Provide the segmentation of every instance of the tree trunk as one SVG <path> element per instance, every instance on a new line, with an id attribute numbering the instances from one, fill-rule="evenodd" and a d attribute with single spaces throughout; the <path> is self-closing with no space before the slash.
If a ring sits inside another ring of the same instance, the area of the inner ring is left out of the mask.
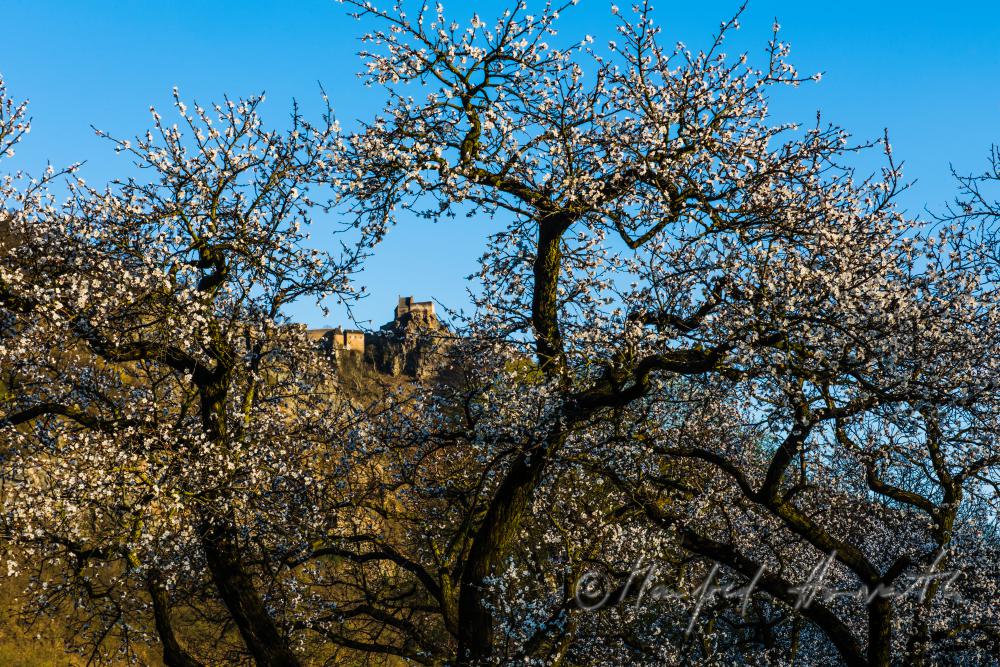
<path id="1" fill-rule="evenodd" d="M 868 605 L 869 616 L 868 649 L 867 648 L 868 662 L 871 667 L 889 667 L 891 660 L 892 636 L 892 603 L 891 598 L 877 597 Z"/>
<path id="2" fill-rule="evenodd" d="M 201 541 L 209 569 L 220 596 L 237 626 L 249 652 L 259 667 L 298 667 L 300 663 L 279 631 L 256 590 L 251 577 L 243 565 L 235 529 L 230 522 L 204 524 Z"/>
<path id="3" fill-rule="evenodd" d="M 182 648 L 177 640 L 173 630 L 169 607 L 169 597 L 160 572 L 154 569 L 147 575 L 147 586 L 151 599 L 154 615 L 155 626 L 163 648 L 163 662 L 168 667 L 203 667 L 201 663 L 195 659 Z"/>
<path id="4" fill-rule="evenodd" d="M 464 570 L 459 602 L 459 636 L 457 665 L 471 665 L 492 655 L 493 615 L 486 605 L 488 599 L 486 579 L 495 573 L 517 538 L 523 517 L 544 468 L 544 453 L 536 450 L 532 453 L 522 454 L 516 461 L 498 489 L 475 537 Z"/>
<path id="5" fill-rule="evenodd" d="M 457 666 L 470 665 L 492 656 L 493 628 L 493 614 L 487 606 L 488 600 L 486 579 L 495 574 L 515 542 L 526 510 L 541 479 L 549 457 L 565 440 L 565 431 L 556 424 L 544 441 L 520 454 L 498 487 L 480 527 L 475 535 L 463 572 L 459 603 L 459 633 Z M 537 251 L 533 267 L 532 325 L 534 329 L 536 353 L 541 370 L 550 378 L 560 378 L 565 370 L 562 338 L 558 322 L 559 297 L 558 292 L 562 256 L 561 237 L 573 220 L 564 214 L 543 215 L 539 221 Z"/>

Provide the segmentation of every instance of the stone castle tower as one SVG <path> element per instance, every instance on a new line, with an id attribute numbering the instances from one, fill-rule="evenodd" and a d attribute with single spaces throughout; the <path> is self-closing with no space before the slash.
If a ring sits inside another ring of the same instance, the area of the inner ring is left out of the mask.
<path id="1" fill-rule="evenodd" d="M 410 296 L 400 296 L 394 312 L 394 319 L 370 334 L 359 330 L 345 330 L 340 327 L 310 330 L 308 334 L 328 354 L 339 361 L 354 364 L 364 361 L 380 372 L 394 376 L 406 375 L 417 378 L 428 376 L 438 362 L 444 343 L 444 327 L 437 319 L 433 302 L 429 301 L 417 302 Z"/>
<path id="2" fill-rule="evenodd" d="M 408 320 L 413 320 L 422 324 L 426 324 L 430 325 L 437 324 L 437 320 L 433 302 L 429 301 L 423 302 L 415 302 L 412 296 L 404 297 L 400 296 L 395 311 L 395 317 L 394 322 L 387 324 L 381 328 L 385 329 L 389 327 L 405 325 Z"/>

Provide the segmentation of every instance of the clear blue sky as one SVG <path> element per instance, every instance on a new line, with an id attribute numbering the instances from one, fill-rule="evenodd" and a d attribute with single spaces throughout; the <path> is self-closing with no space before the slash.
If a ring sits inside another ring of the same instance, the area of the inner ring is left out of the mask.
<path id="1" fill-rule="evenodd" d="M 318 99 L 317 81 L 326 88 L 342 121 L 369 116 L 381 106 L 377 92 L 363 88 L 356 79 L 359 26 L 334 0 L 132 0 L 0 0 L 0 69 L 15 97 L 30 98 L 35 128 L 17 157 L 17 165 L 40 170 L 47 159 L 57 165 L 87 159 L 84 175 L 93 184 L 128 170 L 127 163 L 92 135 L 91 124 L 124 137 L 146 129 L 149 104 L 166 107 L 175 84 L 186 98 L 203 101 L 267 91 L 267 113 L 276 123 L 284 121 L 293 96 L 307 108 Z M 918 182 L 903 200 L 911 213 L 938 207 L 953 194 L 949 163 L 966 172 L 982 168 L 989 144 L 1000 141 L 1000 2 L 850 1 L 839 2 L 752 0 L 737 39 L 727 50 L 761 51 L 775 16 L 782 25 L 782 37 L 793 44 L 792 59 L 802 73 L 825 72 L 823 80 L 778 99 L 777 115 L 809 121 L 820 108 L 827 120 L 843 125 L 859 137 L 876 137 L 888 126 L 897 158 L 905 161 L 907 177 Z M 362 277 L 372 295 L 358 308 L 359 317 L 375 326 L 389 319 L 397 293 L 436 299 L 458 308 L 466 303 L 463 277 L 471 273 L 490 223 L 461 220 L 438 224 L 404 219 L 390 235 Z M 682 40 L 692 47 L 703 45 L 716 26 L 738 8 L 735 0 L 659 1 L 656 15 L 670 41 Z M 610 1 L 583 0 L 560 24 L 563 37 L 610 36 Z M 507 3 L 490 0 L 474 3 L 443 0 L 450 14 L 459 21 L 471 15 L 473 5 L 485 19 Z M 328 318 L 305 304 L 293 314 L 310 325 L 340 322 L 336 312 Z M 632 1 L 616 0 L 625 9 Z"/>

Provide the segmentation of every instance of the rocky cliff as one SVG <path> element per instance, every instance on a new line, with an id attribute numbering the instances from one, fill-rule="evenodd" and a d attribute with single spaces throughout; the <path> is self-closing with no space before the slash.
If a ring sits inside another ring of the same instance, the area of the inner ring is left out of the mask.
<path id="1" fill-rule="evenodd" d="M 417 379 L 427 379 L 440 371 L 449 342 L 449 332 L 435 316 L 432 304 L 413 304 L 411 299 L 401 299 L 394 319 L 375 332 L 365 335 L 364 359 L 379 372 L 391 376 L 407 376 Z"/>

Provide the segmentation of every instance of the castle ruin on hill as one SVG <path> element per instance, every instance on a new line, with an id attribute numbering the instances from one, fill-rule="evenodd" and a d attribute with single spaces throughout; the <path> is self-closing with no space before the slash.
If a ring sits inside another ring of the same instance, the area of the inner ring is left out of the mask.
<path id="1" fill-rule="evenodd" d="M 398 326 L 408 318 L 423 324 L 432 325 L 437 324 L 437 320 L 434 309 L 434 305 L 432 301 L 420 302 L 414 302 L 412 296 L 400 297 L 397 305 L 395 309 L 395 318 L 393 322 L 382 327 L 382 329 L 393 326 Z"/>
<path id="2" fill-rule="evenodd" d="M 357 330 L 345 330 L 338 327 L 331 329 L 320 329 L 310 330 L 306 333 L 312 338 L 318 341 L 321 349 L 335 355 L 341 352 L 354 352 L 363 354 L 365 347 L 365 332 Z"/>
<path id="3" fill-rule="evenodd" d="M 445 342 L 440 334 L 446 328 L 438 321 L 432 301 L 417 302 L 410 296 L 400 296 L 394 312 L 394 319 L 373 332 L 335 328 L 309 330 L 308 335 L 319 343 L 320 347 L 340 363 L 353 363 L 366 362 L 380 372 L 394 376 L 404 375 L 416 378 L 426 377 L 433 372 L 434 365 Z"/>

